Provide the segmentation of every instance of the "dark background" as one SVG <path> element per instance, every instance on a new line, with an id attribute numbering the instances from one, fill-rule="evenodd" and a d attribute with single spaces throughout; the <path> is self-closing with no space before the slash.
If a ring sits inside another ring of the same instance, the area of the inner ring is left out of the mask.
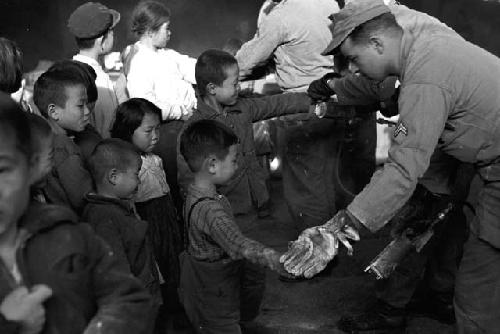
<path id="1" fill-rule="evenodd" d="M 172 38 L 169 46 L 181 52 L 196 57 L 206 48 L 221 47 L 228 38 L 234 37 L 244 40 L 250 39 L 255 31 L 257 14 L 263 0 L 166 0 L 162 1 L 172 10 L 171 28 Z M 56 60 L 71 57 L 76 51 L 76 46 L 66 27 L 67 18 L 76 7 L 85 2 L 84 0 L 0 0 L 0 34 L 18 42 L 24 53 L 26 71 L 32 70 L 40 59 Z M 455 29 L 467 39 L 500 56 L 500 40 L 497 36 L 500 32 L 500 5 L 495 1 L 473 0 L 407 0 L 401 2 L 412 8 L 425 12 L 440 19 Z M 100 0 L 103 4 L 120 12 L 123 18 L 115 30 L 115 51 L 120 51 L 135 39 L 128 29 L 132 9 L 139 0 Z M 310 0 L 313 6 L 314 0 Z"/>

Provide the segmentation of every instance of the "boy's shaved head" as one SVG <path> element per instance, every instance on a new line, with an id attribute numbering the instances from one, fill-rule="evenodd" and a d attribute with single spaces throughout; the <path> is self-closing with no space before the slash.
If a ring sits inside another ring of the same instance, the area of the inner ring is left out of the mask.
<path id="1" fill-rule="evenodd" d="M 101 184 L 105 179 L 107 175 L 111 170 L 115 169 L 119 171 L 125 171 L 128 169 L 141 165 L 142 161 L 139 153 L 133 145 L 120 139 L 110 138 L 102 141 L 96 146 L 89 159 L 89 165 L 90 171 L 96 185 Z"/>
<path id="2" fill-rule="evenodd" d="M 207 95 L 206 88 L 209 83 L 211 83 L 220 86 L 226 78 L 226 70 L 232 66 L 238 65 L 236 58 L 227 52 L 215 49 L 204 51 L 198 58 L 195 68 L 195 75 L 197 87 L 200 95 L 203 96 Z"/>
<path id="3" fill-rule="evenodd" d="M 229 147 L 238 143 L 238 138 L 234 132 L 223 124 L 213 120 L 201 120 L 193 123 L 187 127 L 181 135 L 180 144 L 180 151 L 192 171 L 197 172 L 201 169 L 203 162 L 209 155 L 213 154 L 221 160 L 225 158 L 229 152 Z"/>
<path id="4" fill-rule="evenodd" d="M 42 115 L 46 118 L 48 118 L 48 109 L 49 105 L 53 104 L 61 107 L 65 106 L 67 99 L 66 88 L 80 85 L 85 87 L 85 84 L 80 77 L 71 71 L 67 71 L 60 69 L 62 70 L 51 70 L 47 71 L 40 76 L 35 83 L 33 99 L 35 104 Z"/>

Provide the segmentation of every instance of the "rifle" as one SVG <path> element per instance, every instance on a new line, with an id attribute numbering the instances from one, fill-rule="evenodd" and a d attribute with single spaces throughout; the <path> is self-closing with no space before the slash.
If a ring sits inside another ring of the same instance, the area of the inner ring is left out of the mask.
<path id="1" fill-rule="evenodd" d="M 376 277 L 376 279 L 387 279 L 406 255 L 414 248 L 418 252 L 424 247 L 434 234 L 434 229 L 435 225 L 445 220 L 448 215 L 454 206 L 453 203 L 449 203 L 446 207 L 437 213 L 434 219 L 430 220 L 425 230 L 421 233 L 411 238 L 407 235 L 411 233 L 408 229 L 392 240 L 371 262 L 364 271 L 366 272 L 373 273 Z"/>

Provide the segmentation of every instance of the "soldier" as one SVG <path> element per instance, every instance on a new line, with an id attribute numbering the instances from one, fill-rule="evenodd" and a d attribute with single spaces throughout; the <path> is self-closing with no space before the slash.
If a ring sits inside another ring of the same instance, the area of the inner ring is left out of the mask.
<path id="1" fill-rule="evenodd" d="M 466 41 L 451 29 L 437 25 L 422 26 L 418 33 L 401 27 L 397 22 L 389 7 L 376 0 L 358 0 L 347 4 L 338 14 L 334 15 L 333 40 L 327 52 L 331 52 L 338 48 L 356 70 L 363 75 L 359 79 L 380 81 L 392 75 L 397 76 L 401 82 L 398 104 L 400 116 L 387 163 L 375 174 L 370 183 L 351 203 L 346 210 L 340 210 L 328 223 L 304 231 L 301 238 L 314 239 L 315 248 L 312 256 L 304 255 L 307 250 L 298 243 L 283 258 L 287 270 L 299 275 L 311 276 L 321 271 L 336 253 L 329 247 L 321 247 L 324 240 L 331 240 L 332 236 L 345 240 L 346 231 L 354 233 L 363 227 L 374 232 L 382 227 L 411 196 L 419 179 L 429 166 L 430 158 L 436 147 L 461 161 L 473 163 L 483 182 L 470 235 L 466 243 L 455 286 L 455 312 L 460 333 L 493 332 L 500 324 L 500 294 L 491 292 L 500 289 L 500 122 L 500 59 L 486 51 Z M 356 93 L 343 94 L 344 85 L 333 79 L 327 85 L 336 93 L 340 102 L 356 101 Z"/>

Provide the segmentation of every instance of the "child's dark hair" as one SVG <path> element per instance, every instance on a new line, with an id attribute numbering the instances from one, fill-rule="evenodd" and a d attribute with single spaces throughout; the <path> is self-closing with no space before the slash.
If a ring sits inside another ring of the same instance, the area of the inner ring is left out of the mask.
<path id="1" fill-rule="evenodd" d="M 31 132 L 27 113 L 23 111 L 20 105 L 13 101 L 10 96 L 0 91 L 0 132 L 5 133 L 10 130 L 16 139 L 16 146 L 19 151 L 24 154 L 28 161 L 31 161 L 32 153 Z"/>
<path id="2" fill-rule="evenodd" d="M 101 141 L 95 148 L 90 157 L 88 162 L 89 168 L 95 184 L 98 185 L 105 179 L 107 174 L 113 169 L 120 171 L 126 171 L 135 163 L 139 163 L 139 167 L 142 160 L 139 153 L 133 145 L 120 139 L 113 138 L 109 138 Z"/>
<path id="3" fill-rule="evenodd" d="M 141 1 L 134 9 L 132 15 L 132 20 L 131 29 L 134 34 L 139 38 L 146 33 L 150 31 L 153 32 L 158 30 L 162 25 L 170 20 L 170 10 L 163 4 L 159 2 L 155 1 Z"/>
<path id="4" fill-rule="evenodd" d="M 201 169 L 203 162 L 209 155 L 213 154 L 219 159 L 224 159 L 229 152 L 229 147 L 238 143 L 238 138 L 234 132 L 223 124 L 217 121 L 211 120 L 201 120 L 193 123 L 186 128 L 181 135 L 180 144 L 180 151 L 192 172 L 197 172 Z"/>
<path id="5" fill-rule="evenodd" d="M 131 142 L 134 131 L 140 126 L 145 115 L 149 113 L 159 116 L 160 121 L 162 118 L 161 113 L 161 109 L 157 107 L 154 103 L 142 98 L 132 98 L 122 103 L 117 107 L 116 112 L 115 120 L 111 130 L 111 137 L 120 139 Z"/>
<path id="6" fill-rule="evenodd" d="M 212 83 L 218 86 L 222 85 L 226 77 L 226 69 L 232 66 L 237 65 L 237 61 L 234 56 L 224 51 L 215 49 L 211 49 L 202 53 L 197 60 L 195 68 L 195 75 L 197 87 L 200 96 L 206 96 L 206 88 L 209 83 Z"/>
<path id="7" fill-rule="evenodd" d="M 47 70 L 50 71 L 54 70 L 58 72 L 58 70 L 71 72 L 77 77 L 81 78 L 82 84 L 83 82 L 85 86 L 87 91 L 87 102 L 90 103 L 96 102 L 98 97 L 98 93 L 97 88 L 95 82 L 97 76 L 95 70 L 88 64 L 73 60 L 63 60 L 55 63 Z"/>
<path id="8" fill-rule="evenodd" d="M 76 75 L 73 71 L 69 71 L 61 69 L 57 70 L 51 70 L 47 71 L 40 76 L 35 83 L 34 90 L 33 100 L 42 115 L 46 118 L 48 118 L 48 107 L 51 103 L 61 107 L 63 107 L 67 100 L 66 87 L 71 87 L 79 85 L 85 86 L 85 84 L 80 77 Z"/>
<path id="9" fill-rule="evenodd" d="M 16 43 L 6 38 L 0 37 L 0 91 L 2 91 L 10 94 L 16 92 L 21 88 L 23 72 L 22 53 Z"/>

